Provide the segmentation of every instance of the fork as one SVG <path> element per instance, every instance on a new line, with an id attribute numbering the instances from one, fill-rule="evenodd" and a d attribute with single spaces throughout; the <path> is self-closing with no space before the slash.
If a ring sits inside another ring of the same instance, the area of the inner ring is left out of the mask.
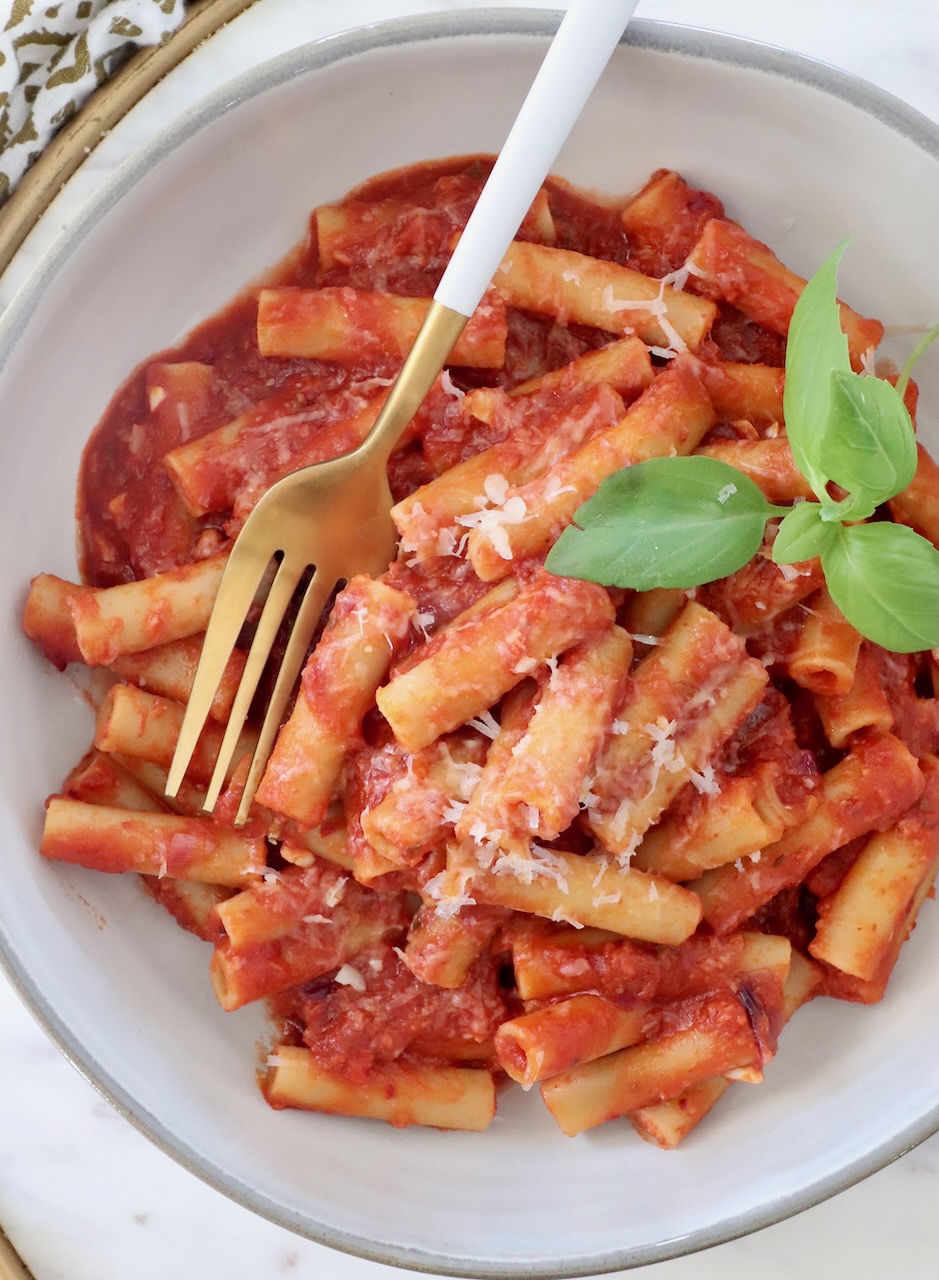
<path id="1" fill-rule="evenodd" d="M 203 804 L 212 813 L 228 772 L 240 734 L 285 615 L 305 575 L 312 570 L 289 635 L 245 781 L 235 823 L 243 826 L 318 623 L 336 584 L 358 574 L 377 576 L 386 570 L 397 550 L 386 467 L 392 450 L 438 376 L 466 322 L 479 303 L 506 250 L 635 10 L 638 0 L 572 0 L 436 290 L 428 314 L 367 438 L 352 452 L 302 469 L 276 482 L 254 507 L 235 541 L 217 595 L 165 789 L 167 797 L 176 796 L 205 723 L 215 691 L 249 611 L 275 560 L 279 560 L 262 609 Z"/>

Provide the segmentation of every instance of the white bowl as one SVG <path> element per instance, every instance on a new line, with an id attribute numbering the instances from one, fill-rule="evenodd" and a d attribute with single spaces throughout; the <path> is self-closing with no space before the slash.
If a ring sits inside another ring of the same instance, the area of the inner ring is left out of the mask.
<path id="1" fill-rule="evenodd" d="M 44 863 L 36 854 L 42 803 L 89 741 L 88 711 L 21 636 L 17 616 L 29 576 L 41 570 L 74 575 L 72 496 L 82 445 L 112 393 L 136 362 L 177 339 L 302 237 L 308 210 L 374 173 L 423 158 L 498 149 L 558 15 L 500 10 L 383 24 L 302 48 L 243 77 L 165 133 L 117 173 L 52 251 L 0 325 L 4 565 L 3 699 L 7 728 L 0 745 L 4 860 L 0 942 L 7 973 L 73 1062 L 152 1139 L 195 1173 L 250 1208 L 308 1237 L 375 1259 L 433 1271 L 480 1276 L 581 1275 L 624 1268 L 703 1248 L 796 1213 L 880 1167 L 939 1128 L 934 1068 L 939 1058 L 939 921 L 929 901 L 881 1005 L 870 1009 L 817 1000 L 788 1027 L 763 1087 L 736 1089 L 678 1152 L 666 1154 L 640 1142 L 622 1122 L 570 1141 L 559 1134 L 535 1095 L 509 1094 L 485 1135 L 449 1134 L 269 1110 L 254 1085 L 257 1047 L 268 1031 L 258 1011 L 223 1014 L 209 991 L 206 949 L 159 912 L 133 881 Z M 856 308 L 893 324 L 934 319 L 939 277 L 933 239 L 939 220 L 939 135 L 929 122 L 868 86 L 797 56 L 687 29 L 636 22 L 555 167 L 571 181 L 610 193 L 629 193 L 660 165 L 723 197 L 730 213 L 805 275 L 846 235 L 853 241 L 842 271 L 842 292 Z M 937 421 L 937 358 L 919 368 L 926 421 Z"/>

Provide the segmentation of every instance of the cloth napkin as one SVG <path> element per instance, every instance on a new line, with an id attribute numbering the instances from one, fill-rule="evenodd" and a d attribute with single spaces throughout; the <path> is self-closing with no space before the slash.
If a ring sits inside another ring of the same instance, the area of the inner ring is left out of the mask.
<path id="1" fill-rule="evenodd" d="M 183 17 L 185 0 L 12 0 L 9 15 L 0 33 L 0 205 L 6 198 L 55 133 L 78 109 L 95 88 L 104 83 L 123 60 L 136 49 L 160 43 L 178 27 Z M 10 1 L 0 0 L 0 24 Z"/>

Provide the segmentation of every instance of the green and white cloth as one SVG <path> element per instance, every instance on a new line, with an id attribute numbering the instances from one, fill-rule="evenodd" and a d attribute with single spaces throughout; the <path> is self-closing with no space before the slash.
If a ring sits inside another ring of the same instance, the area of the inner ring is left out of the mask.
<path id="1" fill-rule="evenodd" d="M 142 47 L 159 44 L 180 25 L 184 12 L 184 0 L 0 0 L 0 203 L 3 202 L 58 129 L 76 112 L 94 89 L 103 84 L 128 54 Z"/>

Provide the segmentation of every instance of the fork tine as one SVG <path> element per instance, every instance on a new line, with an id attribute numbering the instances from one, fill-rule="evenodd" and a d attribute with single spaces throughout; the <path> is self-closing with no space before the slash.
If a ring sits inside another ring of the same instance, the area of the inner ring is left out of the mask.
<path id="1" fill-rule="evenodd" d="M 222 576 L 187 705 L 164 791 L 171 798 L 177 795 L 206 720 L 223 672 L 233 650 L 248 611 L 271 560 L 270 554 L 262 561 L 248 544 L 236 542 Z"/>
<path id="2" fill-rule="evenodd" d="M 205 811 L 212 813 L 226 778 L 226 774 L 263 671 L 287 609 L 307 566 L 306 562 L 292 561 L 285 555 L 274 576 L 253 639 L 230 713 L 203 805 Z"/>
<path id="3" fill-rule="evenodd" d="M 317 569 L 307 588 L 302 601 L 285 650 L 249 769 L 235 822 L 237 827 L 245 823 L 269 756 L 288 701 L 298 677 L 318 622 L 335 583 L 334 578 Z"/>

